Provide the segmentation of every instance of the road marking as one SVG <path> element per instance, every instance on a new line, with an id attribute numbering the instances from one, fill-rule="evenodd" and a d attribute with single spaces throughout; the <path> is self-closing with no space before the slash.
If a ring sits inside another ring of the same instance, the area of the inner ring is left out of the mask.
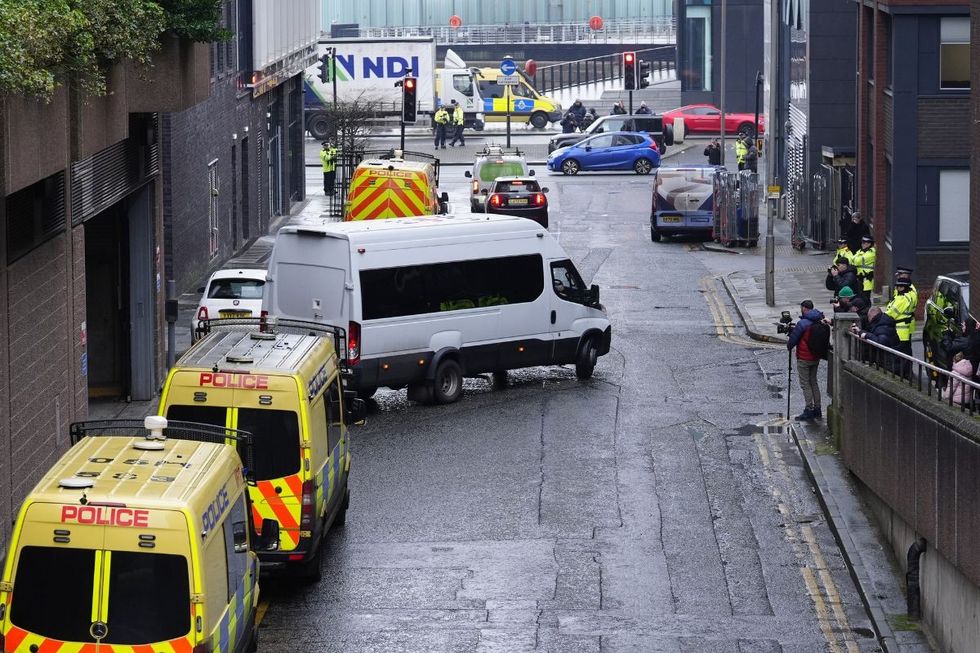
<path id="1" fill-rule="evenodd" d="M 257 609 L 255 621 L 255 628 L 258 628 L 262 622 L 265 616 L 270 604 L 267 599 L 261 599 Z"/>
<path id="2" fill-rule="evenodd" d="M 777 343 L 769 343 L 753 340 L 739 333 L 738 327 L 733 323 L 730 313 L 720 298 L 714 277 L 704 276 L 699 279 L 699 288 L 706 301 L 714 323 L 716 332 L 720 340 L 727 343 L 745 347 L 777 349 L 782 346 Z"/>

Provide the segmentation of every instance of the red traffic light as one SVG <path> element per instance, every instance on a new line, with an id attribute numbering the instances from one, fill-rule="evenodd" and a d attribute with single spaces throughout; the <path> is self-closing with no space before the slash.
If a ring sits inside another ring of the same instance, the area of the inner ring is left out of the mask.
<path id="1" fill-rule="evenodd" d="M 626 63 L 632 63 L 634 60 L 635 55 L 631 52 L 629 52 L 624 54 L 624 59 Z"/>
<path id="2" fill-rule="evenodd" d="M 415 84 L 415 80 L 411 78 L 408 78 L 404 80 L 404 87 L 409 90 L 414 89 Z"/>

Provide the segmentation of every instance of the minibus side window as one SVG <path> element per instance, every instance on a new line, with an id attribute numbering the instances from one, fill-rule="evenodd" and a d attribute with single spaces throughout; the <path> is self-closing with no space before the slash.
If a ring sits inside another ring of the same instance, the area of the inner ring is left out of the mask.
<path id="1" fill-rule="evenodd" d="M 298 417 L 296 412 L 285 410 L 239 408 L 237 428 L 253 434 L 254 473 L 256 480 L 260 481 L 286 477 L 298 473 L 300 466 L 300 437 Z"/>
<path id="2" fill-rule="evenodd" d="M 11 607 L 10 622 L 18 627 L 46 638 L 68 641 L 88 642 L 93 640 L 89 634 L 92 618 L 92 598 L 95 573 L 95 550 L 26 546 L 21 550 L 15 578 L 16 591 Z"/>
<path id="3" fill-rule="evenodd" d="M 190 630 L 190 593 L 187 560 L 183 555 L 119 551 L 111 551 L 111 562 L 109 566 L 109 587 L 108 634 L 103 643 L 137 645 L 168 641 L 186 636 Z"/>
<path id="4" fill-rule="evenodd" d="M 334 455 L 335 449 L 341 438 L 342 410 L 340 399 L 342 392 L 340 385 L 340 376 L 338 375 L 330 386 L 326 394 L 327 415 L 326 419 L 327 425 L 329 455 Z"/>
<path id="5" fill-rule="evenodd" d="M 570 260 L 566 260 L 553 263 L 551 265 L 553 287 L 556 295 L 568 301 L 578 303 L 586 303 L 587 290 L 578 272 Z"/>
<path id="6" fill-rule="evenodd" d="M 247 565 L 247 536 L 246 513 L 243 494 L 233 505 L 230 514 L 223 524 L 228 578 L 227 582 L 228 592 L 228 601 L 232 598 L 244 582 L 244 577 Z"/>

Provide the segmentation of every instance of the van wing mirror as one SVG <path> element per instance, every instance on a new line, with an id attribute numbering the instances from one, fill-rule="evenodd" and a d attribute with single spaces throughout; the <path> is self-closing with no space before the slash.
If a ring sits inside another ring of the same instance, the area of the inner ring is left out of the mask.
<path id="1" fill-rule="evenodd" d="M 593 284 L 590 289 L 590 294 L 589 299 L 591 304 L 598 306 L 600 302 L 600 289 L 597 284 Z"/>
<path id="2" fill-rule="evenodd" d="M 532 177 L 535 176 L 535 172 L 532 168 L 530 171 L 529 169 L 528 175 Z"/>
<path id="3" fill-rule="evenodd" d="M 541 192 L 544 193 L 549 193 L 550 191 L 549 187 L 542 187 Z"/>
<path id="4" fill-rule="evenodd" d="M 466 171 L 464 171 L 464 176 L 467 178 L 471 178 L 472 176 L 472 172 L 468 170 Z"/>
<path id="5" fill-rule="evenodd" d="M 440 201 L 445 202 L 449 202 L 449 197 L 448 192 L 442 192 L 440 196 Z"/>
<path id="6" fill-rule="evenodd" d="M 280 531 L 279 521 L 267 518 L 262 520 L 261 530 L 259 540 L 259 549 L 265 551 L 277 551 L 279 547 Z"/>

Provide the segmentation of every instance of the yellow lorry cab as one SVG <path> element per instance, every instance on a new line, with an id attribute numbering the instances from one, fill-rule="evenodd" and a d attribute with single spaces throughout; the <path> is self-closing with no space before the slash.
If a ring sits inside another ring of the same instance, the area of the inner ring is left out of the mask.
<path id="1" fill-rule="evenodd" d="M 156 415 L 143 422 L 127 420 L 76 423 L 71 426 L 73 447 L 46 473 L 22 504 L 0 580 L 0 650 L 9 653 L 57 652 L 62 653 L 243 653 L 256 648 L 255 617 L 259 597 L 257 556 L 250 547 L 247 483 L 242 461 L 233 443 L 247 447 L 247 435 L 203 425 L 170 423 Z M 277 524 L 265 523 L 262 546 L 275 546 Z"/>
<path id="2" fill-rule="evenodd" d="M 365 403 L 344 392 L 341 363 L 336 352 L 346 350 L 346 335 L 342 329 L 319 324 L 260 318 L 201 321 L 202 339 L 180 358 L 168 376 L 160 401 L 160 414 L 170 419 L 204 423 L 250 432 L 253 440 L 255 485 L 249 487 L 254 523 L 271 518 L 279 523 L 279 548 L 258 552 L 263 571 L 293 571 L 313 580 L 320 577 L 322 541 L 331 524 L 343 524 L 349 502 L 348 478 L 351 462 L 346 424 L 364 420 Z"/>
<path id="3" fill-rule="evenodd" d="M 444 193 L 440 196 L 438 192 L 438 170 L 436 161 L 415 161 L 403 159 L 399 151 L 391 158 L 367 159 L 356 166 L 348 191 L 344 220 L 348 221 L 441 214 L 448 213 L 448 194 Z"/>
<path id="4" fill-rule="evenodd" d="M 506 119 L 508 103 L 512 117 L 525 118 L 533 127 L 541 129 L 547 126 L 549 122 L 556 123 L 562 119 L 562 109 L 560 104 L 551 98 L 540 94 L 523 74 L 519 73 L 519 80 L 517 86 L 506 86 L 498 84 L 497 79 L 504 74 L 497 68 L 488 67 L 479 69 L 478 76 L 480 93 L 484 103 L 484 114 L 487 121 L 498 121 Z"/>

